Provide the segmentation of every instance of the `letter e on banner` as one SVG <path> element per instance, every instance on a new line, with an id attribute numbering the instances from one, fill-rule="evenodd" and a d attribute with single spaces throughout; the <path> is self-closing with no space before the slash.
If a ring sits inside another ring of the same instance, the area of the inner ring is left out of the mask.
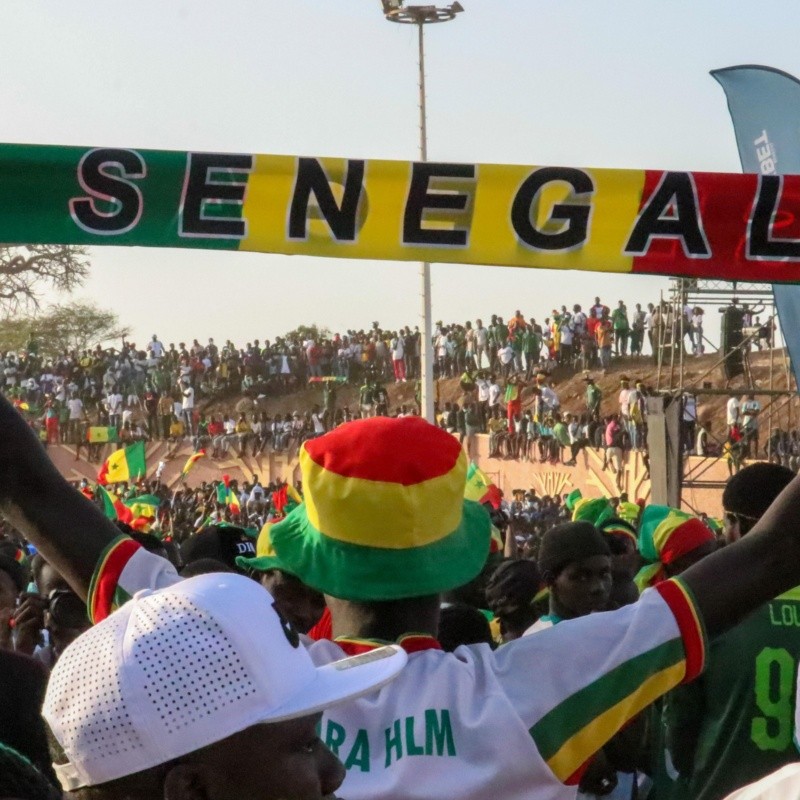
<path id="1" fill-rule="evenodd" d="M 247 236 L 247 221 L 241 218 L 248 178 L 253 168 L 253 155 L 243 155 L 204 153 L 188 153 L 179 216 L 179 235 L 183 237 L 241 239 Z"/>
<path id="2" fill-rule="evenodd" d="M 124 234 L 133 229 L 140 220 L 143 209 L 143 200 L 141 190 L 132 180 L 146 178 L 146 164 L 141 155 L 134 150 L 107 148 L 95 148 L 84 154 L 78 165 L 78 182 L 88 196 L 72 198 L 69 202 L 70 215 L 79 228 L 90 234 L 108 236 Z"/>
<path id="3" fill-rule="evenodd" d="M 469 242 L 469 231 L 472 214 L 477 169 L 475 165 L 414 162 L 411 168 L 411 178 L 404 215 L 402 243 L 407 246 L 467 247 Z M 468 193 L 462 193 L 466 187 Z"/>

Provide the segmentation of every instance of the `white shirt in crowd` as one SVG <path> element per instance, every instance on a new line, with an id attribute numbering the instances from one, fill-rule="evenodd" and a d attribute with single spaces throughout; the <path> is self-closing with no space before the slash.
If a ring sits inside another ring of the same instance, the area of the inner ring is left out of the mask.
<path id="1" fill-rule="evenodd" d="M 182 410 L 185 411 L 189 410 L 193 410 L 194 406 L 194 391 L 193 387 L 189 386 L 185 386 L 182 390 L 183 401 L 182 404 Z"/>
<path id="2" fill-rule="evenodd" d="M 492 407 L 498 405 L 501 393 L 501 389 L 499 385 L 494 381 L 489 388 L 489 406 Z"/>
<path id="3" fill-rule="evenodd" d="M 500 360 L 501 364 L 506 365 L 510 363 L 513 359 L 514 355 L 513 350 L 510 344 L 507 344 L 503 348 L 498 349 L 497 355 Z"/>
<path id="4" fill-rule="evenodd" d="M 325 433 L 325 427 L 322 418 L 322 414 L 312 414 L 311 417 L 314 428 L 314 433 L 320 435 Z"/>
<path id="5" fill-rule="evenodd" d="M 67 406 L 69 410 L 69 420 L 80 420 L 83 415 L 83 404 L 80 398 L 72 397 L 67 402 Z"/>
<path id="6" fill-rule="evenodd" d="M 740 407 L 738 398 L 732 397 L 727 401 L 726 412 L 726 420 L 728 427 L 730 427 L 738 423 Z"/>
<path id="7" fill-rule="evenodd" d="M 490 394 L 490 384 L 487 378 L 478 378 L 476 381 L 478 392 L 478 398 L 479 402 L 488 402 Z"/>
<path id="8" fill-rule="evenodd" d="M 119 392 L 108 395 L 106 403 L 109 414 L 112 414 L 116 415 L 121 413 L 123 401 L 123 397 Z"/>
<path id="9" fill-rule="evenodd" d="M 404 343 L 402 337 L 398 337 L 392 340 L 392 356 L 393 360 L 403 360 L 404 356 Z"/>
<path id="10" fill-rule="evenodd" d="M 557 410 L 560 406 L 560 401 L 557 394 L 551 387 L 545 385 L 541 387 L 540 391 L 542 399 L 546 406 L 552 410 Z"/>
<path id="11" fill-rule="evenodd" d="M 620 390 L 618 398 L 619 404 L 620 412 L 623 417 L 628 417 L 630 414 L 630 395 L 632 390 L 629 388 L 624 388 Z"/>

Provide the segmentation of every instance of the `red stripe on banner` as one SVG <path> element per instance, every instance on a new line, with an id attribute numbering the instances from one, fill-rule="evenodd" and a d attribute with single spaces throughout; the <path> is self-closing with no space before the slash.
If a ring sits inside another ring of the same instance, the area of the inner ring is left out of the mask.
<path id="1" fill-rule="evenodd" d="M 686 664 L 686 669 L 683 681 L 685 683 L 694 679 L 703 671 L 705 660 L 705 635 L 701 620 L 685 587 L 676 579 L 660 582 L 654 589 L 658 591 L 669 606 L 675 618 L 683 640 Z"/>
<path id="2" fill-rule="evenodd" d="M 746 249 L 749 224 L 756 199 L 759 183 L 758 176 L 753 174 L 742 175 L 694 172 L 692 176 L 697 195 L 700 220 L 711 251 L 711 258 L 688 257 L 680 240 L 672 238 L 652 238 L 645 254 L 633 256 L 633 273 L 676 275 L 702 278 L 711 275 L 730 280 L 784 282 L 800 280 L 800 262 L 777 260 L 748 258 Z M 800 240 L 800 176 L 786 176 L 783 181 L 778 211 L 771 225 L 771 237 Z M 666 172 L 646 170 L 639 212 L 653 196 Z"/>

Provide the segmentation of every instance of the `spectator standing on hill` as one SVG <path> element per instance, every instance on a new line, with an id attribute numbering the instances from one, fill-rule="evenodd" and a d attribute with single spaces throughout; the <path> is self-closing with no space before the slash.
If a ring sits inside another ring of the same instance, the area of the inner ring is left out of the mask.
<path id="1" fill-rule="evenodd" d="M 726 407 L 726 422 L 729 435 L 734 427 L 738 427 L 740 418 L 740 400 L 735 396 L 731 396 L 727 402 Z"/>
<path id="2" fill-rule="evenodd" d="M 396 383 L 406 382 L 405 361 L 405 347 L 403 337 L 397 333 L 391 340 L 391 353 L 394 375 Z"/>
<path id="3" fill-rule="evenodd" d="M 655 307 L 653 303 L 648 303 L 647 312 L 645 315 L 645 331 L 647 335 L 654 361 L 657 363 L 657 341 L 655 337 L 655 327 L 656 323 L 655 314 Z"/>
<path id="4" fill-rule="evenodd" d="M 614 352 L 616 356 L 623 356 L 627 355 L 627 348 L 629 333 L 629 323 L 627 315 L 627 308 L 621 299 L 611 316 L 614 334 Z"/>
<path id="5" fill-rule="evenodd" d="M 631 319 L 630 342 L 630 352 L 631 356 L 638 356 L 642 354 L 642 348 L 645 331 L 645 325 L 646 313 L 641 309 L 641 304 L 637 303 Z"/>
<path id="6" fill-rule="evenodd" d="M 491 357 L 489 349 L 489 333 L 488 329 L 484 327 L 481 319 L 477 319 L 474 335 L 476 359 L 476 365 L 478 370 L 487 369 L 491 368 Z"/>
<path id="7" fill-rule="evenodd" d="M 600 416 L 600 411 L 602 399 L 602 390 L 596 384 L 593 378 L 589 376 L 585 378 L 587 384 L 585 393 L 587 409 L 590 419 L 599 420 Z"/>
<path id="8" fill-rule="evenodd" d="M 610 367 L 611 363 L 611 354 L 613 339 L 613 324 L 608 315 L 608 310 L 603 311 L 603 316 L 596 322 L 595 333 L 595 337 L 600 355 L 600 361 L 604 375 Z"/>

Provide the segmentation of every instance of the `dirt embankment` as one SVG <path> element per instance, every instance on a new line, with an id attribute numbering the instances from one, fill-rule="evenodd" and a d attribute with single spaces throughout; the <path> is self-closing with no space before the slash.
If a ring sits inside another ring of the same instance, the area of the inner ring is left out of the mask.
<path id="1" fill-rule="evenodd" d="M 727 390 L 740 396 L 749 391 L 742 376 L 727 384 L 718 365 L 720 359 L 716 353 L 697 357 L 685 355 L 683 367 L 683 387 L 698 393 L 698 411 L 700 418 L 710 424 L 711 433 L 724 437 L 727 395 L 703 395 L 703 389 Z M 677 390 L 681 383 L 681 370 L 677 356 L 673 367 L 668 363 L 659 371 L 650 356 L 615 360 L 605 376 L 598 369 L 590 373 L 603 392 L 603 413 L 617 412 L 620 375 L 627 375 L 632 384 L 640 380 L 653 391 Z M 755 395 L 761 390 L 787 391 L 787 358 L 783 350 L 775 350 L 770 357 L 770 352 L 754 352 L 749 357 Z M 310 411 L 315 404 L 323 405 L 323 390 L 319 383 L 290 394 L 259 399 L 257 407 L 271 415 Z M 800 426 L 800 408 L 796 397 L 762 395 L 762 431 L 766 432 L 770 424 L 786 430 Z M 551 372 L 564 411 L 581 414 L 585 411 L 585 373 L 558 367 Z M 402 405 L 414 407 L 415 383 L 410 381 L 404 384 L 387 383 L 386 387 L 390 398 L 390 408 L 395 409 Z M 211 403 L 205 409 L 206 413 L 233 412 L 257 408 L 248 398 L 237 397 Z M 453 378 L 438 381 L 439 403 L 463 401 L 463 395 L 458 380 Z M 358 407 L 359 385 L 337 385 L 337 408 L 349 406 L 355 414 Z M 523 409 L 532 403 L 531 392 L 523 391 Z"/>

